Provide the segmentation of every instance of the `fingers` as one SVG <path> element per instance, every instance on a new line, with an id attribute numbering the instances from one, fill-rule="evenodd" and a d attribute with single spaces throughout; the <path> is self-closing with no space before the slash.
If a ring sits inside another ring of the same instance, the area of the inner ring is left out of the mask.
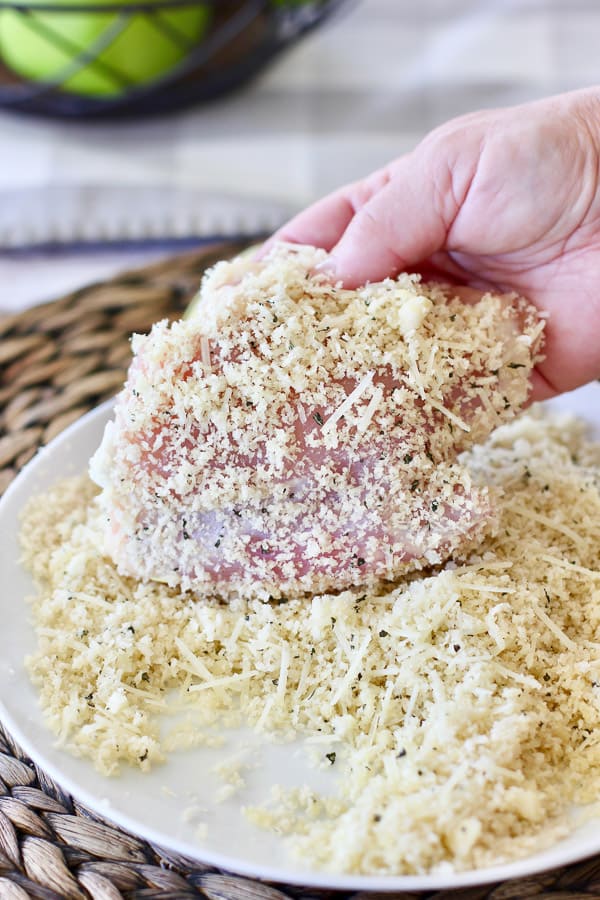
<path id="1" fill-rule="evenodd" d="M 455 173 L 448 157 L 449 149 L 443 143 L 434 156 L 421 147 L 360 182 L 344 187 L 305 210 L 280 229 L 266 245 L 265 250 L 275 241 L 312 244 L 330 252 L 330 258 L 322 269 L 333 281 L 342 281 L 346 287 L 355 288 L 369 281 L 379 281 L 417 264 L 445 246 L 447 232 L 459 209 L 464 191 L 456 190 Z"/>
<path id="2" fill-rule="evenodd" d="M 359 208 L 330 254 L 330 277 L 334 280 L 340 279 L 346 287 L 353 288 L 370 281 L 378 281 L 415 265 L 444 246 L 449 225 L 458 210 L 445 199 L 446 185 L 439 185 L 439 179 L 435 172 L 429 171 L 425 154 L 416 152 L 397 161 L 386 184 Z M 446 169 L 445 180 L 451 178 Z"/>
<path id="3" fill-rule="evenodd" d="M 287 223 L 273 235 L 265 245 L 261 255 L 267 251 L 273 243 L 280 241 L 301 244 L 308 244 L 322 248 L 328 251 L 337 243 L 355 214 L 355 210 L 348 196 L 349 189 L 345 187 L 329 195 L 303 211 Z"/>
<path id="4" fill-rule="evenodd" d="M 389 180 L 389 168 L 376 171 L 366 178 L 356 183 L 346 185 L 320 200 L 300 213 L 281 228 L 266 242 L 260 256 L 264 255 L 272 244 L 279 241 L 317 246 L 328 251 L 338 242 L 358 210 L 380 190 Z"/>

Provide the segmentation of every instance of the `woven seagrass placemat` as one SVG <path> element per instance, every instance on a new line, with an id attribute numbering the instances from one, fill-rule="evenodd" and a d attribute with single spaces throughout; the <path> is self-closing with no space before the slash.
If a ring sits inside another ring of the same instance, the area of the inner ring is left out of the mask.
<path id="1" fill-rule="evenodd" d="M 221 243 L 85 288 L 53 302 L 0 319 L 0 494 L 37 449 L 84 413 L 115 393 L 122 383 L 130 355 L 129 338 L 132 331 L 146 331 L 156 319 L 179 316 L 198 287 L 201 274 L 208 265 L 243 248 L 239 243 Z M 0 725 L 0 900 L 63 900 L 117 900 L 122 897 L 173 900 L 202 895 L 214 900 L 327 900 L 334 892 L 280 885 L 274 886 L 227 873 L 175 855 L 121 830 L 86 809 L 51 780 L 20 749 Z M 515 900 L 532 897 L 538 900 L 600 900 L 600 856 L 581 863 L 526 879 L 454 891 L 384 895 L 354 894 L 353 900 L 430 898 L 437 900 Z"/>

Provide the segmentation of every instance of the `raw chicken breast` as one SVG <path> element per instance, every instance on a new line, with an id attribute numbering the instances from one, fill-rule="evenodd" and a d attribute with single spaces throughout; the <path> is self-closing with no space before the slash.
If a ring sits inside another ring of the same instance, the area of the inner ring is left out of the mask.
<path id="1" fill-rule="evenodd" d="M 460 451 L 485 438 L 496 425 L 513 417 L 527 399 L 529 375 L 539 352 L 543 323 L 524 299 L 486 295 L 476 304 L 463 304 L 449 289 L 423 284 L 412 274 L 349 292 L 311 273 L 324 254 L 312 247 L 279 246 L 262 262 L 238 260 L 220 263 L 206 276 L 193 318 L 172 324 L 158 323 L 148 336 L 133 338 L 134 358 L 112 422 L 91 465 L 91 475 L 102 489 L 99 500 L 106 518 L 105 548 L 123 574 L 160 581 L 228 599 L 239 594 L 277 599 L 297 592 L 317 592 L 394 579 L 409 569 L 438 564 L 473 547 L 493 525 L 492 504 L 486 490 L 472 486 L 468 471 L 455 460 Z"/>

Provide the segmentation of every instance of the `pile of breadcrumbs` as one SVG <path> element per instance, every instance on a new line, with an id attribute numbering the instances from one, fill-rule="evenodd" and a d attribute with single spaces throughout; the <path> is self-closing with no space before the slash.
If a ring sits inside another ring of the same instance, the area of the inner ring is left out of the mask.
<path id="1" fill-rule="evenodd" d="M 61 483 L 26 508 L 22 531 L 24 559 L 40 588 L 32 608 L 39 649 L 27 662 L 50 728 L 73 753 L 90 757 L 101 772 L 114 775 L 122 762 L 146 769 L 164 759 L 171 746 L 213 740 L 216 726 L 250 725 L 272 740 L 305 737 L 314 754 L 315 736 L 329 736 L 335 749 L 324 760 L 338 776 L 338 797 L 326 799 L 302 791 L 265 799 L 264 807 L 245 811 L 259 826 L 282 830 L 293 851 L 312 864 L 342 872 L 396 874 L 423 873 L 445 866 L 468 869 L 523 855 L 569 831 L 569 805 L 598 799 L 600 788 L 600 447 L 587 442 L 578 422 L 535 413 L 497 430 L 489 441 L 463 457 L 477 483 L 494 484 L 501 490 L 500 527 L 459 567 L 452 563 L 431 574 L 415 573 L 399 584 L 365 594 L 357 589 L 272 604 L 238 599 L 227 605 L 157 583 L 141 583 L 119 576 L 112 562 L 98 553 L 101 514 L 94 500 L 96 489 L 86 476 Z M 178 707 L 193 709 L 200 727 L 160 742 L 161 715 L 176 696 Z"/>

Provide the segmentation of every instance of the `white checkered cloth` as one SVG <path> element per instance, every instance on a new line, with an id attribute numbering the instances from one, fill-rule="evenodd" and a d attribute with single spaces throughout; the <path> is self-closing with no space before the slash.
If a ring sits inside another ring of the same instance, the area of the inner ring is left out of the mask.
<path id="1" fill-rule="evenodd" d="M 83 187 L 123 184 L 190 187 L 247 198 L 266 198 L 297 209 L 342 183 L 364 175 L 411 147 L 431 128 L 451 117 L 483 107 L 508 105 L 599 82 L 600 3 L 592 0 L 357 0 L 341 15 L 288 52 L 248 88 L 217 103 L 160 120 L 113 124 L 66 123 L 0 114 L 0 208 L 18 202 L 8 189 L 57 185 L 75 193 Z M 0 307 L 17 306 L 37 298 L 57 292 L 65 287 L 64 279 L 50 285 L 36 262 L 37 287 L 15 290 L 25 277 L 18 261 L 0 257 Z M 105 269 L 140 259 L 105 253 L 98 273 L 99 256 L 90 262 L 89 277 L 98 277 Z M 214 211 L 203 224 L 206 234 L 214 233 Z M 86 279 L 81 256 L 77 260 L 77 279 Z M 13 278 L 11 292 L 6 287 L 6 276 Z M 123 212 L 115 207 L 115 221 Z"/>

